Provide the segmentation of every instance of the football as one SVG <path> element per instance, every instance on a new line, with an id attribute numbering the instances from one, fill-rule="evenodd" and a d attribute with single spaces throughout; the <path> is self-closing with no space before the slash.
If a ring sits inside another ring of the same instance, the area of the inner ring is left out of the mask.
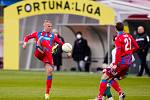
<path id="1" fill-rule="evenodd" d="M 72 45 L 69 43 L 64 43 L 62 46 L 62 50 L 67 53 L 72 51 Z"/>

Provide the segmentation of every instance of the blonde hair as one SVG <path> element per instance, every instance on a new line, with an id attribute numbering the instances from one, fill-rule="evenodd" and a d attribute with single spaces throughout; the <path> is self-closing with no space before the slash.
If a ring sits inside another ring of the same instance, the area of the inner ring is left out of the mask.
<path id="1" fill-rule="evenodd" d="M 51 21 L 49 20 L 44 20 L 44 23 L 51 23 Z"/>
<path id="2" fill-rule="evenodd" d="M 44 20 L 43 25 L 44 27 L 45 25 L 45 23 L 53 23 L 49 20 Z"/>

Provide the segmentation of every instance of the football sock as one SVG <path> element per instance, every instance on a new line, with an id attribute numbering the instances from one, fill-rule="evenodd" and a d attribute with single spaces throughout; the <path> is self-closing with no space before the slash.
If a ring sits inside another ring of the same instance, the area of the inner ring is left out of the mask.
<path id="1" fill-rule="evenodd" d="M 111 80 L 111 86 L 117 91 L 119 95 L 123 92 L 122 91 L 117 81 L 115 80 Z"/>
<path id="2" fill-rule="evenodd" d="M 109 98 L 113 96 L 112 95 L 110 89 L 112 87 L 108 86 L 107 87 L 104 94 L 106 96 Z"/>
<path id="3" fill-rule="evenodd" d="M 50 88 L 51 90 L 52 80 L 52 76 L 48 76 L 46 82 L 46 94 L 49 94 Z"/>
<path id="4" fill-rule="evenodd" d="M 107 87 L 107 80 L 101 80 L 101 83 L 99 85 L 99 92 L 98 96 L 103 96 L 105 91 Z"/>

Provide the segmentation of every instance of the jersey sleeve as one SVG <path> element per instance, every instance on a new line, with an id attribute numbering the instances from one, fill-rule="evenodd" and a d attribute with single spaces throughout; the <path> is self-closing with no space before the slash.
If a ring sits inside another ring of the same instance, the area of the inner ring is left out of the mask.
<path id="1" fill-rule="evenodd" d="M 115 62 L 114 60 L 115 65 L 117 65 L 119 61 L 119 60 L 121 57 L 121 42 L 119 37 L 117 37 L 117 39 L 115 41 L 116 52 L 115 57 Z"/>
<path id="2" fill-rule="evenodd" d="M 29 34 L 24 37 L 24 42 L 29 42 L 27 41 L 33 38 L 36 38 L 38 32 L 34 32 L 30 34 Z"/>
<path id="3" fill-rule="evenodd" d="M 55 34 L 54 36 L 54 42 L 55 42 L 62 46 L 64 43 L 65 42 L 62 42 Z"/>
<path id="4" fill-rule="evenodd" d="M 133 53 L 139 49 L 139 47 L 137 43 L 131 35 L 130 36 L 132 42 L 133 48 L 132 49 L 132 53 Z"/>

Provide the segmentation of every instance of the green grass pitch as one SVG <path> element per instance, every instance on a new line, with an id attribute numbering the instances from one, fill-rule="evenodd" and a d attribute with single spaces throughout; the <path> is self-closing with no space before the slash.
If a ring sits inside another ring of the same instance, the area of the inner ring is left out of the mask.
<path id="1" fill-rule="evenodd" d="M 41 71 L 4 71 L 0 70 L 0 100 L 44 100 L 45 82 L 45 73 Z M 100 74 L 96 73 L 90 74 L 91 73 L 86 73 L 66 72 L 55 72 L 53 76 L 53 83 L 50 98 L 50 100 L 86 100 L 90 99 L 95 98 L 98 92 L 98 87 L 100 79 Z M 150 100 L 150 78 L 146 76 L 142 77 L 143 78 L 138 78 L 134 76 L 129 75 L 129 77 L 119 82 L 120 83 L 122 88 L 126 94 L 126 99 L 124 100 Z M 116 100 L 118 100 L 118 97 L 115 91 L 112 88 L 113 95 L 115 99 Z"/>

